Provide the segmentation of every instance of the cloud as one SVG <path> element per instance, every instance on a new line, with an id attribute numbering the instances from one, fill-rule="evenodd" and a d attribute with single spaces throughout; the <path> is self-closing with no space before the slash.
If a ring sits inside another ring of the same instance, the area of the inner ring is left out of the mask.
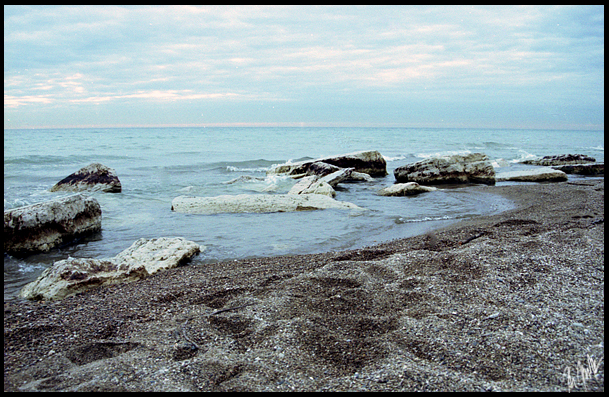
<path id="1" fill-rule="evenodd" d="M 194 102 L 205 108 L 214 103 L 232 103 L 255 108 L 260 102 L 293 103 L 292 111 L 302 117 L 303 112 L 294 109 L 329 109 L 330 100 L 334 108 L 340 104 L 345 108 L 357 103 L 364 108 L 383 97 L 396 104 L 418 102 L 423 110 L 430 98 L 443 98 L 458 107 L 461 100 L 495 95 L 498 107 L 501 100 L 517 103 L 522 97 L 534 93 L 540 102 L 568 104 L 576 98 L 586 97 L 597 120 L 602 123 L 604 71 L 604 6 L 564 6 L 414 7 L 396 6 L 338 7 L 158 6 L 5 6 L 4 76 L 5 82 L 5 110 L 34 112 L 40 106 L 54 106 L 58 117 L 88 104 L 106 105 L 123 103 L 142 104 L 138 117 L 145 113 L 145 103 Z M 388 114 L 378 113 L 377 118 L 382 119 Z"/>

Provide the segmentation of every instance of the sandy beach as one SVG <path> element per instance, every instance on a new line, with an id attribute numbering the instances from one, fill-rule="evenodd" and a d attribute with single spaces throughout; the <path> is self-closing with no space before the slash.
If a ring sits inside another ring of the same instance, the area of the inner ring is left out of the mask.
<path id="1" fill-rule="evenodd" d="M 56 302 L 9 301 L 4 304 L 4 391 L 596 391 L 604 391 L 604 178 L 545 184 L 470 187 L 481 192 L 499 194 L 515 202 L 517 208 L 497 215 L 475 218 L 424 235 L 357 250 L 308 255 L 263 258 L 177 268 L 140 281 L 96 289 Z"/>

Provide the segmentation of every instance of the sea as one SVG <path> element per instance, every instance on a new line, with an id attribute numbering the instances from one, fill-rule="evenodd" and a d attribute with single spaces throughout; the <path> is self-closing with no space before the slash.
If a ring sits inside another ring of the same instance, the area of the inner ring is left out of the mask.
<path id="1" fill-rule="evenodd" d="M 464 219 L 501 212 L 514 207 L 514 203 L 497 195 L 472 191 L 471 186 L 447 186 L 436 191 L 409 197 L 383 197 L 376 194 L 378 190 L 394 183 L 393 170 L 397 167 L 434 156 L 482 152 L 489 156 L 498 172 L 531 168 L 520 161 L 554 154 L 583 153 L 604 162 L 604 131 L 527 130 L 442 128 L 252 127 L 191 127 L 187 128 L 108 128 L 4 130 L 4 211 L 72 194 L 48 191 L 56 182 L 90 163 L 97 162 L 114 169 L 122 184 L 122 193 L 89 192 L 102 206 L 102 231 L 76 243 L 19 259 L 4 253 L 4 300 L 15 299 L 18 291 L 56 261 L 70 257 L 111 258 L 140 238 L 181 237 L 204 246 L 205 250 L 192 260 L 190 266 L 204 266 L 209 263 L 247 258 L 323 252 L 359 248 L 396 239 L 422 234 Z M 344 183 L 338 185 L 336 199 L 365 207 L 367 211 L 333 210 L 273 213 L 197 215 L 171 212 L 171 201 L 178 196 L 208 196 L 246 194 L 285 194 L 297 182 L 288 176 L 267 175 L 267 171 L 277 164 L 344 154 L 364 150 L 377 150 L 386 158 L 388 175 L 370 182 Z"/>

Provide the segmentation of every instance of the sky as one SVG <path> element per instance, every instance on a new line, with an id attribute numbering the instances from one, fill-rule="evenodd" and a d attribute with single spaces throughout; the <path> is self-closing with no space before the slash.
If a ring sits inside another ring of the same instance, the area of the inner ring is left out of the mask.
<path id="1" fill-rule="evenodd" d="M 120 127 L 135 126 L 385 126 L 456 128 L 604 129 L 604 6 L 155 6 L 4 6 L 4 128 Z"/>

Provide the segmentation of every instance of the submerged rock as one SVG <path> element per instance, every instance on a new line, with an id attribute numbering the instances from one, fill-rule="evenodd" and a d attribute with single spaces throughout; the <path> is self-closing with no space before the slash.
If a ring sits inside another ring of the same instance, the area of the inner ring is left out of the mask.
<path id="1" fill-rule="evenodd" d="M 422 186 L 415 182 L 409 182 L 407 183 L 399 183 L 382 189 L 377 192 L 378 195 L 385 196 L 405 196 L 416 195 L 421 193 L 433 191 L 437 190 L 437 188 L 433 187 Z"/>
<path id="2" fill-rule="evenodd" d="M 560 155 L 554 155 L 546 156 L 540 159 L 526 160 L 521 162 L 525 164 L 545 166 L 552 166 L 572 164 L 577 164 L 592 163 L 596 161 L 594 158 L 587 156 L 583 154 L 564 154 Z"/>
<path id="3" fill-rule="evenodd" d="M 312 173 L 316 173 L 315 169 L 319 169 L 320 165 L 313 165 L 320 162 L 341 168 L 354 168 L 355 172 L 365 173 L 374 176 L 387 176 L 386 162 L 382 155 L 377 151 L 361 151 L 343 155 L 303 161 L 294 163 L 279 165 L 268 171 L 269 173 L 280 174 L 286 173 L 290 175 L 305 174 L 309 172 L 309 168 L 313 170 Z"/>
<path id="4" fill-rule="evenodd" d="M 114 170 L 100 163 L 92 163 L 63 179 L 53 186 L 50 190 L 51 192 L 60 191 L 100 191 L 112 193 L 116 193 L 121 192 L 122 188 L 121 184 Z"/>
<path id="5" fill-rule="evenodd" d="M 160 238 L 156 239 L 139 239 L 128 248 L 112 258 L 103 259 L 81 258 L 70 258 L 56 262 L 48 268 L 34 281 L 28 284 L 20 291 L 19 296 L 30 300 L 48 299 L 57 300 L 99 286 L 137 280 L 148 276 L 160 271 L 175 267 L 188 260 L 201 251 L 201 247 L 196 243 L 180 238 Z"/>
<path id="6" fill-rule="evenodd" d="M 496 181 L 509 181 L 532 182 L 542 182 L 546 181 L 551 182 L 562 181 L 566 181 L 568 178 L 564 172 L 547 167 L 526 170 L 502 172 L 496 175 Z"/>
<path id="7" fill-rule="evenodd" d="M 238 213 L 261 213 L 284 212 L 302 211 L 334 208 L 335 209 L 363 209 L 352 203 L 338 201 L 325 195 L 319 194 L 278 194 L 274 195 L 258 194 L 250 195 L 246 194 L 240 195 L 227 195 L 211 197 L 196 197 L 180 196 L 175 198 L 172 202 L 172 211 L 197 214 Z"/>
<path id="8" fill-rule="evenodd" d="M 4 251 L 12 255 L 21 256 L 39 252 L 45 252 L 55 247 L 75 240 L 83 236 L 101 231 L 101 219 L 102 211 L 100 205 L 94 198 L 78 194 L 45 202 L 9 210 L 4 212 Z"/>
<path id="9" fill-rule="evenodd" d="M 495 184 L 495 171 L 487 155 L 480 153 L 473 153 L 466 155 L 459 155 L 435 157 L 426 159 L 418 162 L 399 167 L 394 170 L 394 175 L 397 183 L 416 182 L 422 184 L 449 184 L 474 183 Z"/>

